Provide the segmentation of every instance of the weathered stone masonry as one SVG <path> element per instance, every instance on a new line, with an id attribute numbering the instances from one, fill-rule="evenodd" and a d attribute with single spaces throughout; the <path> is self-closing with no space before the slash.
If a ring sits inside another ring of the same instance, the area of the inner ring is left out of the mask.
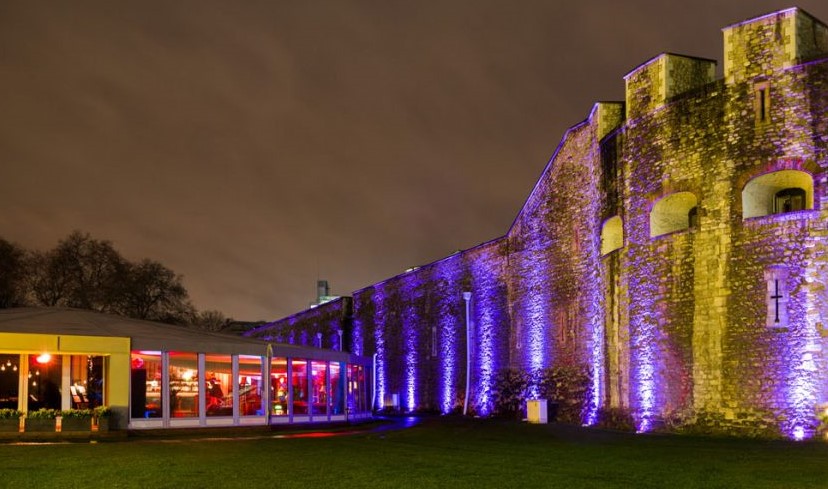
<path id="1" fill-rule="evenodd" d="M 507 235 L 355 292 L 352 301 L 327 304 L 257 329 L 253 335 L 306 344 L 321 331 L 327 348 L 337 341 L 336 330 L 343 329 L 346 347 L 359 354 L 377 356 L 377 409 L 397 402 L 399 409 L 450 412 L 463 406 L 466 380 L 466 308 L 463 292 L 470 292 L 470 408 L 478 414 L 491 414 L 493 378 L 505 366 L 533 371 L 552 366 L 579 365 L 591 370 L 593 407 L 584 413 L 584 423 L 596 423 L 605 407 L 630 410 L 640 431 L 655 429 L 667 420 L 684 425 L 704 423 L 708 429 L 807 438 L 816 433 L 818 407 L 828 401 L 828 367 L 825 350 L 828 333 L 828 189 L 828 27 L 800 9 L 788 9 L 724 28 L 724 79 L 715 80 L 715 61 L 673 54 L 661 54 L 626 75 L 626 101 L 597 103 L 586 120 L 568 130 Z"/>

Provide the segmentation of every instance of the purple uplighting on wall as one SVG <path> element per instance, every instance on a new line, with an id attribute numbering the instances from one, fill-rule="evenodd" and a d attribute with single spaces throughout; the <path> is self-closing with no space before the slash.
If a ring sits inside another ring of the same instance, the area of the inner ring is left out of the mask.
<path id="1" fill-rule="evenodd" d="M 378 288 L 374 291 L 373 298 L 373 302 L 376 308 L 374 319 L 374 337 L 376 356 L 376 370 L 374 374 L 376 381 L 376 409 L 380 410 L 384 408 L 387 390 L 386 377 L 386 361 L 387 363 L 385 344 L 385 298 L 383 293 Z"/>
<path id="2" fill-rule="evenodd" d="M 449 414 L 455 406 L 458 386 L 458 336 L 463 324 L 462 319 L 458 314 L 462 300 L 459 289 L 460 270 L 458 266 L 458 260 L 453 257 L 448 260 L 442 262 L 437 275 L 437 281 L 443 293 L 437 300 L 436 314 L 437 313 L 439 343 L 439 363 L 438 368 L 439 390 L 439 404 L 442 414 Z"/>
<path id="3" fill-rule="evenodd" d="M 417 407 L 418 369 L 419 365 L 418 358 L 418 339 L 419 341 L 417 311 L 413 303 L 416 294 L 414 290 L 418 284 L 416 276 L 412 274 L 404 278 L 401 293 L 407 302 L 402 313 L 402 331 L 404 346 L 404 381 L 405 389 L 404 398 L 401 402 L 408 412 L 414 411 Z"/>
<path id="4" fill-rule="evenodd" d="M 659 360 L 658 308 L 656 302 L 659 295 L 657 282 L 650 279 L 657 275 L 655 260 L 647 246 L 636 246 L 636 253 L 628 253 L 632 268 L 636 269 L 636 274 L 630 278 L 628 285 L 630 297 L 630 334 L 631 402 L 637 423 L 637 432 L 647 432 L 653 429 L 655 420 L 660 414 L 658 403 L 659 385 L 657 368 Z M 649 226 L 643 225 L 637 227 L 630 237 L 630 241 L 640 240 L 645 243 L 649 243 Z M 647 209 L 647 202 L 638 198 L 637 204 Z"/>
<path id="5" fill-rule="evenodd" d="M 658 320 L 654 314 L 657 310 L 654 299 L 656 292 L 651 281 L 643 279 L 634 286 L 630 283 L 630 289 L 636 291 L 637 296 L 636 303 L 631 309 L 630 320 L 631 342 L 631 385 L 634 397 L 632 400 L 638 422 L 637 431 L 642 432 L 648 432 L 654 428 L 654 423 L 660 412 L 658 404 L 659 388 L 660 390 L 658 371 L 660 356 L 658 348 L 659 341 Z M 642 270 L 648 268 L 648 264 L 642 264 Z M 642 273 L 641 277 L 648 277 L 647 273 Z"/>
<path id="6" fill-rule="evenodd" d="M 351 353 L 355 355 L 363 355 L 364 343 L 363 335 L 364 329 L 363 323 L 356 314 L 352 322 L 351 339 Z"/>
<path id="7" fill-rule="evenodd" d="M 597 313 L 596 309 L 598 302 L 596 298 L 590 305 L 590 313 L 589 317 L 591 321 L 589 325 L 591 332 L 589 355 L 590 355 L 589 362 L 591 372 L 590 401 L 586 408 L 584 415 L 584 424 L 590 426 L 595 425 L 598 421 L 598 413 L 603 403 L 604 365 L 605 352 L 603 318 Z M 596 289 L 591 291 L 597 294 Z"/>
<path id="8" fill-rule="evenodd" d="M 790 411 L 790 416 L 782 422 L 782 431 L 789 437 L 795 440 L 801 440 L 813 437 L 815 433 L 814 416 L 814 408 L 817 404 L 818 398 L 818 381 L 817 370 L 812 353 L 808 352 L 809 345 L 797 345 L 789 346 L 785 345 L 780 349 L 787 350 L 787 376 L 789 380 L 785 388 L 784 395 Z M 813 342 L 810 347 L 816 346 Z"/>
<path id="9" fill-rule="evenodd" d="M 477 335 L 476 350 L 476 357 L 473 363 L 477 368 L 473 377 L 476 381 L 474 385 L 475 398 L 473 404 L 476 408 L 479 415 L 488 417 L 493 411 L 493 391 L 495 376 L 499 368 L 498 359 L 500 353 L 497 349 L 496 327 L 503 321 L 497 314 L 497 294 L 501 292 L 501 287 L 498 287 L 499 279 L 496 271 L 486 262 L 482 260 L 475 260 L 471 266 L 472 280 L 474 285 L 472 292 L 472 317 Z"/>
<path id="10" fill-rule="evenodd" d="M 819 401 L 820 389 L 818 370 L 814 354 L 822 350 L 816 324 L 818 317 L 808 317 L 808 310 L 815 310 L 813 293 L 801 292 L 789 296 L 788 313 L 790 318 L 800 318 L 800 321 L 788 321 L 800 341 L 792 340 L 788 334 L 780 334 L 777 341 L 780 356 L 785 362 L 786 377 L 789 381 L 785 387 L 785 398 L 790 411 L 788 418 L 782 424 L 782 431 L 790 438 L 799 441 L 813 437 L 815 433 L 814 410 Z M 807 273 L 803 266 L 789 271 L 793 277 L 802 276 Z"/>
<path id="11" fill-rule="evenodd" d="M 583 424 L 590 426 L 595 425 L 599 420 L 599 411 L 604 402 L 605 340 L 605 316 L 603 291 L 604 285 L 601 280 L 587 280 L 583 285 L 584 289 L 584 300 L 581 305 L 586 311 L 586 324 L 588 339 L 587 343 L 586 362 L 590 369 L 591 383 L 589 389 L 589 398 L 583 414 Z M 591 261 L 601 263 L 601 233 L 597 232 L 590 237 L 585 238 L 585 251 L 591 255 Z M 600 229 L 602 224 L 596 221 L 595 228 Z"/>
<path id="12" fill-rule="evenodd" d="M 550 326 L 550 319 L 549 307 L 551 303 L 548 290 L 545 286 L 545 279 L 549 274 L 542 259 L 530 259 L 534 266 L 528 268 L 524 281 L 524 285 L 528 292 L 524 303 L 519 305 L 519 313 L 523 324 L 524 346 L 523 358 L 528 371 L 533 373 L 541 371 L 549 366 L 547 355 L 547 350 L 549 343 L 547 332 Z M 539 394 L 538 386 L 533 384 L 530 388 L 530 397 L 537 398 Z M 542 252 L 533 253 L 539 256 Z"/>

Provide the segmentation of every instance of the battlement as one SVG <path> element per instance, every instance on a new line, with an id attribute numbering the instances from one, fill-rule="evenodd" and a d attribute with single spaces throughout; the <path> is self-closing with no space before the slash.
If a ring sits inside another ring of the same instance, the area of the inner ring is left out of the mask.
<path id="1" fill-rule="evenodd" d="M 707 84 L 714 81 L 716 61 L 707 59 L 668 53 L 663 53 L 637 67 L 625 76 L 626 110 L 626 119 L 634 119 L 664 104 L 672 97 Z"/>
<path id="2" fill-rule="evenodd" d="M 724 43 L 724 77 L 727 84 L 737 83 L 769 75 L 775 70 L 787 68 L 806 61 L 828 55 L 828 26 L 801 9 L 795 7 L 764 15 L 728 26 L 723 29 Z"/>

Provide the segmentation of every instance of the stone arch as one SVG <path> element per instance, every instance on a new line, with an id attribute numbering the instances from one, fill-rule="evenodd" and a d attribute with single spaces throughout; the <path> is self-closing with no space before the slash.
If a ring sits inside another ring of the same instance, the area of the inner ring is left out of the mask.
<path id="1" fill-rule="evenodd" d="M 606 220 L 603 225 L 601 231 L 601 256 L 605 255 L 615 250 L 622 248 L 624 243 L 623 224 L 621 217 L 616 215 Z"/>
<path id="2" fill-rule="evenodd" d="M 650 236 L 654 237 L 682 230 L 689 229 L 691 225 L 691 216 L 697 214 L 698 199 L 692 192 L 676 192 L 663 197 L 654 204 L 650 213 Z"/>
<path id="3" fill-rule="evenodd" d="M 742 199 L 743 219 L 806 209 L 814 209 L 813 177 L 809 173 L 798 170 L 780 170 L 757 176 L 746 183 L 742 191 Z"/>

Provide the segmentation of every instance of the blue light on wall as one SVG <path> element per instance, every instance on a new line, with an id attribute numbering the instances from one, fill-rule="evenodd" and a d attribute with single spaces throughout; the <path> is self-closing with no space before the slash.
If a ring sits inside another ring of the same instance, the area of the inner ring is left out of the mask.
<path id="1" fill-rule="evenodd" d="M 437 318 L 439 340 L 438 344 L 439 364 L 438 368 L 439 388 L 439 404 L 442 414 L 448 414 L 454 409 L 458 398 L 458 380 L 460 372 L 458 371 L 459 345 L 458 337 L 462 328 L 460 288 L 461 271 L 458 260 L 453 257 L 441 263 L 435 277 L 438 288 L 439 297 L 437 297 L 435 310 Z"/>
<path id="2" fill-rule="evenodd" d="M 496 268 L 492 268 L 489 261 L 480 259 L 472 262 L 471 269 L 473 286 L 472 311 L 477 339 L 475 352 L 477 357 L 473 363 L 477 367 L 473 377 L 476 381 L 473 390 L 476 394 L 473 405 L 480 416 L 489 416 L 493 410 L 493 392 L 495 376 L 499 367 L 498 362 L 499 354 L 497 342 L 497 327 L 503 323 L 498 314 L 498 299 L 497 294 L 503 292 L 503 288 L 499 287 L 499 279 Z"/>
<path id="3" fill-rule="evenodd" d="M 416 276 L 412 274 L 404 278 L 401 295 L 405 303 L 402 315 L 402 331 L 404 346 L 404 384 L 405 388 L 403 404 L 406 410 L 410 412 L 415 410 L 417 406 L 418 376 L 419 363 L 418 358 L 418 343 L 419 337 L 417 312 L 413 302 L 416 295 L 415 289 L 417 285 Z"/>
<path id="4" fill-rule="evenodd" d="M 782 424 L 782 431 L 790 438 L 798 441 L 811 438 L 816 434 L 815 406 L 819 404 L 820 394 L 824 395 L 820 388 L 819 369 L 817 365 L 817 354 L 823 350 L 817 324 L 820 320 L 819 307 L 814 293 L 800 290 L 791 294 L 787 303 L 789 319 L 788 327 L 792 333 L 776 333 L 776 356 L 784 362 L 782 367 L 787 381 L 783 388 L 789 414 Z M 803 277 L 808 273 L 803 265 L 790 269 L 791 277 Z M 795 290 L 795 287 L 785 287 L 789 290 Z M 803 243 L 797 245 L 804 249 Z M 788 245 L 788 250 L 794 247 Z"/>
<path id="5" fill-rule="evenodd" d="M 374 339 L 376 351 L 376 397 L 377 409 L 380 410 L 384 408 L 387 391 L 386 376 L 386 364 L 387 360 L 386 356 L 385 339 L 386 330 L 385 321 L 385 298 L 383 292 L 377 288 L 374 292 L 372 300 L 376 308 L 374 318 Z"/>

